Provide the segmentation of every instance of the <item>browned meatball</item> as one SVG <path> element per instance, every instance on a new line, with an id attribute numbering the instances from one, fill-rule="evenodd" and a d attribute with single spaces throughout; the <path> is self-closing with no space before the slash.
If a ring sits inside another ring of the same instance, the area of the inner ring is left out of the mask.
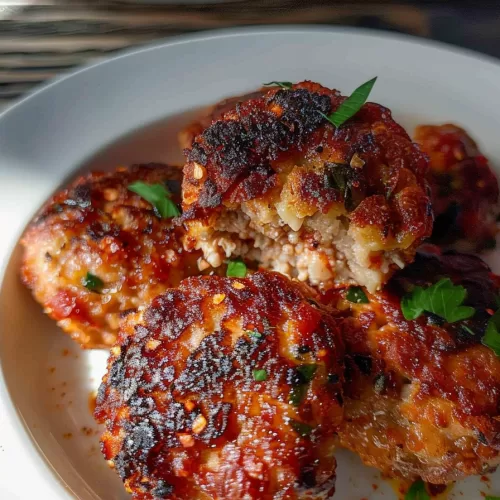
<path id="1" fill-rule="evenodd" d="M 196 273 L 198 254 L 183 251 L 180 239 L 183 231 L 172 228 L 171 219 L 162 219 L 152 205 L 127 188 L 135 181 L 169 186 L 175 202 L 180 202 L 180 169 L 162 165 L 152 164 L 119 169 L 111 174 L 94 173 L 81 178 L 51 199 L 31 224 L 23 237 L 24 254 L 22 270 L 23 281 L 31 289 L 36 300 L 42 304 L 46 313 L 58 322 L 59 326 L 84 347 L 107 347 L 115 342 L 120 320 L 129 313 L 144 305 L 169 287 L 176 285 L 185 277 Z"/>
<path id="2" fill-rule="evenodd" d="M 378 289 L 394 271 L 413 259 L 416 246 L 431 233 L 432 213 L 424 179 L 428 160 L 411 141 L 406 133 L 392 118 L 389 109 L 369 102 L 350 120 L 337 129 L 322 117 L 338 108 L 345 98 L 338 92 L 310 82 L 302 82 L 288 89 L 272 89 L 261 97 L 243 102 L 224 114 L 195 139 L 184 168 L 183 190 L 184 222 L 189 231 L 185 240 L 187 248 L 201 249 L 210 265 L 217 266 L 230 256 L 241 256 L 257 261 L 263 266 L 320 287 L 357 282 L 373 290 Z"/>
<path id="3" fill-rule="evenodd" d="M 334 434 L 342 418 L 342 399 L 343 349 L 337 319 L 311 299 L 311 291 L 279 274 L 259 272 L 246 278 L 198 277 L 184 280 L 179 287 L 159 296 L 144 312 L 128 318 L 117 345 L 112 348 L 107 373 L 98 393 L 96 418 L 107 425 L 102 438 L 102 452 L 124 481 L 126 489 L 137 499 L 283 499 L 326 499 L 333 493 L 335 481 Z"/>
<path id="4" fill-rule="evenodd" d="M 445 484 L 470 475 L 483 473 L 500 464 L 500 360 L 493 350 L 481 343 L 490 316 L 497 307 L 500 279 L 492 274 L 486 265 L 476 256 L 452 253 L 440 254 L 420 252 L 414 263 L 393 278 L 385 290 L 376 294 L 367 294 L 370 303 L 353 303 L 347 300 L 345 291 L 329 292 L 329 301 L 344 311 L 349 318 L 344 333 L 346 349 L 346 371 L 344 419 L 339 432 L 340 444 L 359 454 L 366 464 L 376 467 L 389 477 L 401 477 L 412 480 L 420 477 L 431 483 Z M 472 318 L 452 323 L 432 314 L 425 314 L 412 321 L 405 320 L 401 310 L 401 297 L 415 285 L 424 287 L 446 277 L 465 287 L 468 293 L 466 303 L 477 310 Z"/>
<path id="5" fill-rule="evenodd" d="M 486 158 L 482 155 L 473 139 L 462 129 L 451 124 L 439 125 L 441 126 L 422 125 L 416 129 L 415 138 L 430 158 L 430 168 L 428 174 L 428 180 L 432 189 L 432 202 L 436 218 L 431 239 L 434 243 L 447 246 L 452 244 L 462 250 L 477 251 L 487 248 L 494 248 L 496 244 L 497 224 L 496 220 L 500 210 L 498 181 L 490 167 Z"/>

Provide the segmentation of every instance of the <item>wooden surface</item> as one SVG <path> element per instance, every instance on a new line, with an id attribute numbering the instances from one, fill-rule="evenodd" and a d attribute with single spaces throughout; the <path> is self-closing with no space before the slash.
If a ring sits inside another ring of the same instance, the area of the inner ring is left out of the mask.
<path id="1" fill-rule="evenodd" d="M 178 34 L 225 27 L 272 24 L 301 24 L 346 25 L 398 31 L 445 41 L 485 52 L 500 57 L 500 4 L 493 2 L 479 6 L 475 3 L 465 8 L 463 3 L 444 3 L 400 2 L 380 3 L 371 1 L 343 3 L 322 1 L 272 0 L 248 0 L 200 3 L 192 0 L 183 4 L 157 1 L 156 5 L 143 0 L 126 0 L 107 2 L 92 0 L 82 3 L 55 0 L 43 1 L 43 5 L 6 5 L 0 0 L 0 106 L 4 106 L 44 81 L 83 63 L 96 62 L 117 50 L 167 38 Z"/>

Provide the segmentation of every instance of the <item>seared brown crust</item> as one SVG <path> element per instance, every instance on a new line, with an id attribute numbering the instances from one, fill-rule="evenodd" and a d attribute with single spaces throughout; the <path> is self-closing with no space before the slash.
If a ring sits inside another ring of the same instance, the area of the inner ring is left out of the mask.
<path id="1" fill-rule="evenodd" d="M 431 233 L 432 213 L 425 183 L 427 159 L 411 141 L 406 133 L 392 118 L 389 109 L 369 102 L 352 118 L 336 129 L 322 115 L 334 111 L 345 99 L 340 93 L 311 82 L 295 84 L 290 90 L 272 89 L 261 97 L 241 103 L 223 115 L 196 138 L 187 154 L 188 161 L 184 168 L 183 191 L 184 221 L 188 228 L 187 247 L 202 248 L 200 241 L 207 236 L 200 224 L 213 229 L 224 211 L 239 211 L 244 203 L 251 212 L 250 203 L 256 201 L 274 210 L 293 211 L 299 222 L 318 214 L 336 213 L 336 217 L 345 217 L 354 239 L 368 241 L 366 246 L 374 249 L 366 266 L 388 275 L 389 269 L 397 267 L 394 262 L 384 263 L 381 251 L 400 251 L 397 261 L 404 263 L 412 260 L 416 246 Z M 307 246 L 317 244 L 315 234 L 304 227 L 301 234 Z M 260 221 L 252 219 L 251 226 L 256 227 Z M 214 242 L 221 235 L 213 234 Z"/>
<path id="2" fill-rule="evenodd" d="M 489 166 L 487 158 L 482 155 L 473 139 L 463 129 L 451 124 L 437 126 L 423 125 L 416 128 L 415 137 L 430 158 L 430 166 L 428 178 L 432 191 L 432 202 L 436 218 L 431 241 L 441 245 L 449 245 L 458 242 L 465 248 L 478 251 L 487 248 L 494 248 L 496 235 L 498 231 L 496 220 L 499 213 L 499 191 L 497 178 Z"/>
<path id="3" fill-rule="evenodd" d="M 481 344 L 488 319 L 497 307 L 496 300 L 500 281 L 479 258 L 470 255 L 450 253 L 442 255 L 421 252 L 413 264 L 394 277 L 385 291 L 369 296 L 370 304 L 353 304 L 345 300 L 344 291 L 330 292 L 330 300 L 350 315 L 344 334 L 346 349 L 345 417 L 339 433 L 341 444 L 359 454 L 365 463 L 379 468 L 384 474 L 412 479 L 419 477 L 432 483 L 446 483 L 474 474 L 481 474 L 500 463 L 500 360 L 491 349 Z M 400 307 L 401 295 L 412 286 L 430 284 L 449 276 L 454 283 L 463 285 L 468 291 L 467 304 L 477 309 L 473 319 L 450 324 L 433 315 L 424 315 L 413 321 L 404 320 Z"/>
<path id="4" fill-rule="evenodd" d="M 167 183 L 174 195 L 175 202 L 179 203 L 181 172 L 176 168 L 155 164 L 120 169 L 110 174 L 94 173 L 79 179 L 68 188 L 56 194 L 46 205 L 28 228 L 22 240 L 24 251 L 22 278 L 49 315 L 83 347 L 106 347 L 114 343 L 121 319 L 185 277 L 197 273 L 196 260 L 200 255 L 183 251 L 180 241 L 181 229 L 172 230 L 172 221 L 159 218 L 151 205 L 138 195 L 128 190 L 128 185 L 139 179 L 149 184 Z M 98 277 L 105 283 L 100 293 L 87 289 L 82 282 L 88 271 Z"/>
<path id="5" fill-rule="evenodd" d="M 342 418 L 342 394 L 343 350 L 337 320 L 308 297 L 311 291 L 289 281 L 280 274 L 260 272 L 244 279 L 209 277 L 190 278 L 156 299 L 146 311 L 126 323 L 119 344 L 112 348 L 108 371 L 99 391 L 95 418 L 107 425 L 102 438 L 102 452 L 112 463 L 134 498 L 217 499 L 271 499 L 328 498 L 334 489 L 335 463 L 332 452 L 335 430 Z M 268 380 L 255 381 L 255 370 L 264 370 Z M 313 366 L 308 382 L 303 368 Z"/>
<path id="6" fill-rule="evenodd" d="M 243 95 L 231 97 L 223 100 L 208 108 L 193 122 L 180 132 L 178 138 L 181 149 L 186 149 L 191 147 L 195 138 L 211 125 L 212 122 L 220 119 L 223 114 L 234 108 L 237 104 L 250 99 L 254 99 L 259 97 L 264 93 L 270 89 L 268 88 L 263 88 L 257 91 Z"/>

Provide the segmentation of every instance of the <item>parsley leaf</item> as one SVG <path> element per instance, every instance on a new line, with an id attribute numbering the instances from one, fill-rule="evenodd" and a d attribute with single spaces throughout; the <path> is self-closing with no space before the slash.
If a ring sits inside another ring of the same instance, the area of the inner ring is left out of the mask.
<path id="1" fill-rule="evenodd" d="M 452 323 L 472 317 L 475 313 L 475 308 L 462 305 L 467 295 L 466 289 L 460 285 L 455 286 L 448 277 L 425 289 L 421 287 L 415 287 L 411 294 L 404 296 L 401 302 L 401 309 L 406 320 L 413 320 L 419 317 L 424 311 L 432 313 L 445 319 L 448 323 Z"/>
<path id="2" fill-rule="evenodd" d="M 86 275 L 83 279 L 82 277 L 82 282 L 83 286 L 84 286 L 91 291 L 93 291 L 99 293 L 102 288 L 103 288 L 104 284 L 104 282 L 98 277 L 89 272 L 88 271 Z"/>
<path id="3" fill-rule="evenodd" d="M 175 203 L 170 199 L 171 193 L 163 184 L 154 184 L 150 185 L 140 181 L 136 181 L 128 186 L 128 190 L 136 193 L 153 206 L 162 218 L 172 218 L 180 215 L 180 211 Z"/>
<path id="4" fill-rule="evenodd" d="M 313 430 L 313 427 L 309 425 L 299 421 L 290 418 L 289 422 L 294 431 L 302 437 L 306 437 L 310 435 Z"/>
<path id="5" fill-rule="evenodd" d="M 369 300 L 362 288 L 358 286 L 351 286 L 348 290 L 346 295 L 346 299 L 351 302 L 356 303 L 369 303 Z"/>
<path id="6" fill-rule="evenodd" d="M 323 117 L 329 121 L 333 125 L 338 128 L 346 121 L 358 112 L 366 101 L 378 77 L 375 77 L 360 86 L 339 106 L 335 112 L 328 116 L 321 113 Z"/>
<path id="7" fill-rule="evenodd" d="M 493 496 L 487 495 L 485 498 L 485 500 L 500 500 L 500 496 Z"/>
<path id="8" fill-rule="evenodd" d="M 500 356 L 500 309 L 498 309 L 490 318 L 488 322 L 485 335 L 482 339 L 482 343 L 486 346 L 493 350 L 497 356 Z"/>
<path id="9" fill-rule="evenodd" d="M 232 277 L 243 278 L 246 276 L 247 272 L 247 268 L 244 262 L 240 260 L 235 260 L 237 261 L 230 261 L 229 260 L 227 269 L 226 274 L 227 277 Z"/>
<path id="10" fill-rule="evenodd" d="M 257 369 L 253 370 L 253 376 L 254 380 L 259 382 L 268 380 L 267 379 L 267 375 L 268 377 L 267 371 L 264 369 Z"/>
<path id="11" fill-rule="evenodd" d="M 289 395 L 289 403 L 293 405 L 294 406 L 300 406 L 300 405 L 304 399 L 307 393 L 308 388 L 307 384 L 302 384 L 292 387 L 292 388 Z"/>
<path id="12" fill-rule="evenodd" d="M 314 378 L 315 373 L 317 369 L 317 365 L 315 364 L 305 364 L 298 367 L 297 366 L 297 371 L 302 374 L 306 381 L 309 382 Z"/>
<path id="13" fill-rule="evenodd" d="M 430 496 L 425 487 L 425 483 L 421 479 L 414 482 L 408 491 L 405 496 L 405 500 L 430 500 Z"/>
<path id="14" fill-rule="evenodd" d="M 251 331 L 252 330 L 248 330 L 247 329 L 246 334 L 253 338 L 258 339 L 262 338 L 263 334 L 255 330 Z"/>
<path id="15" fill-rule="evenodd" d="M 292 82 L 282 81 L 283 82 L 277 81 L 270 81 L 272 82 L 264 83 L 263 86 L 278 86 L 282 88 L 283 89 L 287 89 L 287 90 L 291 89 L 291 88 L 293 84 Z"/>

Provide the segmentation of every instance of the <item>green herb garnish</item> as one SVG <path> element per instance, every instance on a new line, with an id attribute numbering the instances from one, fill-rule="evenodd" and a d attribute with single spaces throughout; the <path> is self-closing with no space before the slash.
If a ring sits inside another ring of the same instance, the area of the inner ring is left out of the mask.
<path id="1" fill-rule="evenodd" d="M 293 387 L 292 388 L 290 392 L 289 399 L 289 403 L 293 405 L 294 406 L 298 406 L 301 404 L 305 397 L 307 393 L 308 388 L 307 384 L 301 384 Z"/>
<path id="2" fill-rule="evenodd" d="M 246 334 L 253 338 L 259 339 L 262 338 L 263 334 L 255 330 L 253 331 L 248 330 L 247 329 Z"/>
<path id="3" fill-rule="evenodd" d="M 415 287 L 411 293 L 403 298 L 401 302 L 401 309 L 406 320 L 413 320 L 417 318 L 425 311 L 435 314 L 445 319 L 448 323 L 452 323 L 472 317 L 475 313 L 475 308 L 462 305 L 467 295 L 466 289 L 460 285 L 455 286 L 448 277 L 425 289 L 421 287 Z"/>
<path id="4" fill-rule="evenodd" d="M 243 278 L 246 276 L 247 272 L 247 267 L 243 261 L 239 260 L 234 260 L 236 261 L 229 261 L 228 264 L 226 274 L 227 277 L 232 277 Z"/>
<path id="5" fill-rule="evenodd" d="M 377 79 L 377 76 L 357 88 L 337 109 L 337 110 L 328 116 L 321 113 L 323 117 L 329 121 L 333 125 L 338 128 L 346 121 L 358 112 L 366 101 Z"/>
<path id="6" fill-rule="evenodd" d="M 302 374 L 306 381 L 309 382 L 313 379 L 317 369 L 317 365 L 315 364 L 305 364 L 298 367 L 297 366 L 297 371 Z"/>
<path id="7" fill-rule="evenodd" d="M 486 346 L 493 350 L 497 356 L 500 356 L 500 309 L 498 309 L 490 318 L 488 322 L 485 335 L 482 339 L 482 343 Z"/>
<path id="8" fill-rule="evenodd" d="M 104 282 L 98 277 L 89 272 L 88 271 L 86 275 L 83 279 L 82 277 L 82 282 L 83 286 L 84 286 L 91 291 L 98 292 L 103 288 L 104 284 Z"/>
<path id="9" fill-rule="evenodd" d="M 421 479 L 414 482 L 408 491 L 405 496 L 405 500 L 430 500 L 430 497 L 425 487 L 425 484 Z"/>
<path id="10" fill-rule="evenodd" d="M 254 380 L 259 382 L 268 380 L 267 379 L 267 375 L 268 377 L 267 371 L 264 369 L 257 369 L 253 370 L 253 376 Z"/>
<path id="11" fill-rule="evenodd" d="M 361 287 L 357 286 L 351 286 L 348 290 L 346 295 L 346 299 L 351 302 L 354 303 L 369 303 L 369 300 L 367 296 Z"/>
<path id="12" fill-rule="evenodd" d="M 147 184 L 141 181 L 136 181 L 128 186 L 129 190 L 136 193 L 152 205 L 162 218 L 170 218 L 179 216 L 181 213 L 176 204 L 170 199 L 171 195 L 170 191 L 163 184 Z"/>
<path id="13" fill-rule="evenodd" d="M 290 418 L 289 422 L 294 431 L 298 434 L 303 437 L 306 437 L 310 435 L 313 430 L 313 427 L 309 425 L 299 421 Z"/>
<path id="14" fill-rule="evenodd" d="M 500 500 L 500 496 L 495 496 L 487 495 L 485 498 L 485 500 Z"/>
<path id="15" fill-rule="evenodd" d="M 282 81 L 283 82 L 277 81 L 271 81 L 273 82 L 265 83 L 264 82 L 263 86 L 278 86 L 284 89 L 288 89 L 287 90 L 291 89 L 291 88 L 293 84 L 292 82 Z"/>

